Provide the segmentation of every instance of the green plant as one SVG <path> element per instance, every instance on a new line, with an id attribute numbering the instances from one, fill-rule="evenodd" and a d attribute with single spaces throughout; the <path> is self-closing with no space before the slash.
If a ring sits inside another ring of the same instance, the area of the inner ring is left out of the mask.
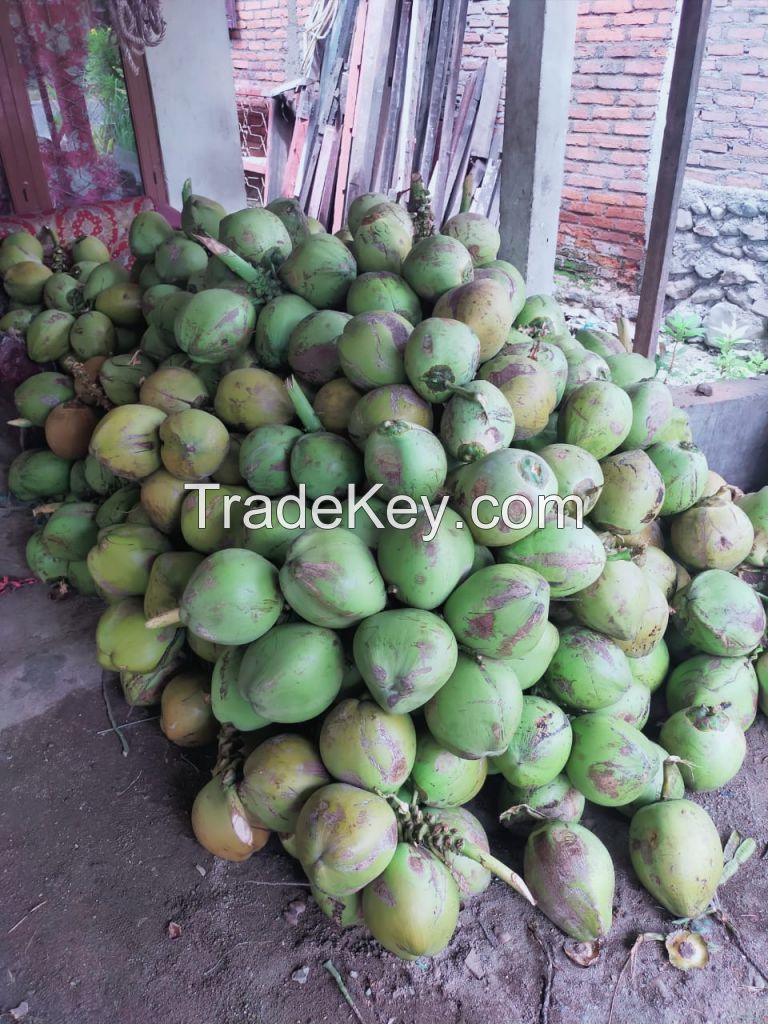
<path id="1" fill-rule="evenodd" d="M 659 348 L 656 356 L 657 374 L 666 369 L 667 380 L 673 369 L 678 346 L 682 342 L 701 337 L 704 331 L 700 318 L 694 312 L 674 312 L 666 318 L 660 330 L 660 339 Z"/>
<path id="2" fill-rule="evenodd" d="M 91 29 L 88 36 L 88 54 L 83 83 L 99 109 L 97 120 L 91 128 L 98 151 L 103 154 L 112 152 L 115 145 L 131 151 L 136 149 L 134 132 L 126 90 L 124 71 L 118 45 L 111 31 L 105 27 Z"/>
<path id="3" fill-rule="evenodd" d="M 750 353 L 746 355 L 740 355 L 734 350 L 743 339 L 736 337 L 723 336 L 717 361 L 717 368 L 722 377 L 730 379 L 744 379 L 768 372 L 768 359 L 759 353 Z"/>

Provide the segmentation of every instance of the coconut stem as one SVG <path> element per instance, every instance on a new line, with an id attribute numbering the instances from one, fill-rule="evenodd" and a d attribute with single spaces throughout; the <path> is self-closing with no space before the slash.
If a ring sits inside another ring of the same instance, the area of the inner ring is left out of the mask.
<path id="1" fill-rule="evenodd" d="M 318 432 L 323 430 L 323 426 L 295 377 L 291 375 L 286 382 L 286 387 L 297 415 L 305 429 L 309 432 Z"/>
<path id="2" fill-rule="evenodd" d="M 70 365 L 69 370 L 74 380 L 80 384 L 83 393 L 93 400 L 99 406 L 108 411 L 114 408 L 114 404 L 107 396 L 99 382 L 90 377 L 81 362 L 74 362 Z"/>
<path id="3" fill-rule="evenodd" d="M 413 218 L 415 230 L 415 239 L 419 240 L 434 235 L 435 231 L 434 215 L 431 205 L 431 196 L 419 173 L 412 175 L 408 208 Z"/>
<path id="4" fill-rule="evenodd" d="M 192 233 L 191 238 L 200 244 L 209 252 L 219 258 L 226 267 L 249 284 L 254 284 L 261 276 L 259 270 L 253 266 L 222 243 L 205 234 L 197 233 Z"/>
<path id="5" fill-rule="evenodd" d="M 180 608 L 176 608 L 155 616 L 145 622 L 146 627 L 153 630 L 180 623 Z"/>
<path id="6" fill-rule="evenodd" d="M 676 756 L 672 755 L 664 759 L 663 768 L 663 781 L 660 796 L 661 800 L 667 800 L 672 798 L 673 789 L 676 778 L 676 776 L 673 770 L 678 764 L 682 763 L 682 759 Z"/>
<path id="7" fill-rule="evenodd" d="M 63 502 L 50 502 L 33 507 L 32 513 L 34 517 L 44 515 L 51 515 L 62 506 Z"/>
<path id="8" fill-rule="evenodd" d="M 240 767 L 243 761 L 242 742 L 242 735 L 236 727 L 229 723 L 223 723 L 219 729 L 217 759 L 212 772 L 213 777 L 220 777 L 221 783 L 224 788 L 234 785 Z"/>
<path id="9" fill-rule="evenodd" d="M 183 204 L 191 197 L 192 193 L 192 183 L 190 178 L 187 178 L 183 183 L 181 195 Z"/>
<path id="10" fill-rule="evenodd" d="M 458 851 L 462 855 L 474 861 L 499 878 L 511 887 L 527 900 L 532 905 L 536 906 L 536 901 L 522 878 L 505 864 L 475 844 L 461 838 Z"/>
<path id="11" fill-rule="evenodd" d="M 403 841 L 422 845 L 443 860 L 446 852 L 453 852 L 474 861 L 503 881 L 535 906 L 536 901 L 523 880 L 519 875 L 492 855 L 454 830 L 448 829 L 429 814 L 425 814 L 418 805 L 416 794 L 410 805 L 393 794 L 378 793 L 394 808 L 398 821 Z"/>

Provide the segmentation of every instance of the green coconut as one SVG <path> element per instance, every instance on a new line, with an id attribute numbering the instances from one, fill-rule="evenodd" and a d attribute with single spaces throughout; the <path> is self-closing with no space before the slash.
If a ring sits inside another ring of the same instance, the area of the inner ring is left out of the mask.
<path id="1" fill-rule="evenodd" d="M 349 287 L 356 276 L 357 270 L 355 259 L 344 244 L 332 235 L 323 234 L 310 236 L 296 247 L 280 268 L 280 279 L 286 287 L 318 309 L 343 308 Z"/>
<path id="2" fill-rule="evenodd" d="M 435 528 L 426 512 L 422 511 L 413 517 L 413 524 L 405 528 L 388 524 L 380 533 L 377 559 L 382 576 L 389 586 L 390 592 L 402 603 L 415 608 L 433 609 L 443 604 L 458 584 L 471 573 L 475 554 L 474 544 L 466 523 L 454 512 L 449 512 L 440 519 L 439 525 Z M 431 511 L 436 517 L 436 505 Z"/>
<path id="3" fill-rule="evenodd" d="M 364 448 L 368 437 L 377 426 L 387 421 L 405 421 L 431 430 L 433 422 L 432 406 L 417 394 L 409 385 L 386 385 L 364 394 L 352 411 L 348 425 L 349 437 L 360 449 Z"/>
<path id="4" fill-rule="evenodd" d="M 611 928 L 615 882 L 615 875 L 611 855 L 603 844 L 591 831 L 576 823 L 553 821 L 534 829 L 527 841 L 524 857 L 524 878 L 544 914 L 565 933 L 579 942 L 594 942 L 604 937 Z"/>
<path id="5" fill-rule="evenodd" d="M 409 497 L 416 501 L 431 502 L 444 484 L 447 473 L 447 462 L 444 449 L 436 436 L 429 430 L 403 420 L 388 420 L 377 426 L 369 435 L 365 445 L 365 475 L 371 483 L 381 485 L 380 495 L 387 500 L 402 495 Z"/>
<path id="6" fill-rule="evenodd" d="M 178 313 L 174 322 L 174 333 L 178 346 L 197 362 L 219 364 L 245 351 L 255 325 L 255 312 L 252 302 L 246 297 L 227 290 L 213 288 L 196 294 Z"/>
<path id="7" fill-rule="evenodd" d="M 703 808 L 687 800 L 675 799 L 652 804 L 636 811 L 630 827 L 629 848 L 633 867 L 641 882 L 651 895 L 675 917 L 685 919 L 697 917 L 706 910 L 715 894 L 723 871 L 723 852 L 716 826 Z"/>
<path id="8" fill-rule="evenodd" d="M 69 312 L 53 309 L 46 309 L 36 315 L 28 327 L 26 334 L 27 355 L 34 361 L 43 363 L 61 359 L 69 351 L 69 335 L 76 318 Z"/>
<path id="9" fill-rule="evenodd" d="M 632 404 L 626 392 L 608 381 L 592 381 L 576 389 L 568 398 L 558 422 L 560 434 L 564 442 L 582 448 L 599 460 L 610 454 L 620 447 L 629 434 L 632 423 Z"/>
<path id="10" fill-rule="evenodd" d="M 726 785 L 739 771 L 746 755 L 746 742 L 741 724 L 720 707 L 705 705 L 695 705 L 675 711 L 662 726 L 659 739 L 665 750 L 681 759 L 679 767 L 687 789 L 697 792 L 719 789 Z"/>
<path id="11" fill-rule="evenodd" d="M 514 673 L 505 662 L 486 658 L 481 661 L 466 654 L 460 654 L 452 675 L 426 705 L 424 711 L 428 728 L 435 740 L 457 757 L 472 759 L 501 754 L 507 749 L 520 722 L 522 711 L 522 692 Z"/>
<path id="12" fill-rule="evenodd" d="M 506 751 L 492 759 L 494 765 L 508 783 L 518 787 L 540 787 L 552 782 L 563 770 L 571 752 L 572 740 L 572 728 L 567 716 L 556 704 L 540 696 L 524 695 L 520 722 Z"/>
<path id="13" fill-rule="evenodd" d="M 630 803 L 642 793 L 645 786 L 656 776 L 659 765 L 658 749 L 634 726 L 619 717 L 597 712 L 580 715 L 572 722 L 573 746 L 566 768 L 571 783 L 584 794 L 586 798 L 601 806 L 616 807 Z"/>
<path id="14" fill-rule="evenodd" d="M 627 658 L 618 646 L 607 637 L 580 626 L 570 626 L 560 630 L 560 644 L 544 676 L 547 692 L 562 705 L 575 710 L 596 711 L 615 703 L 632 686 L 633 680 Z"/>
<path id="15" fill-rule="evenodd" d="M 519 565 L 535 570 L 547 581 L 553 598 L 567 597 L 591 585 L 601 575 L 606 563 L 606 550 L 599 537 L 592 530 L 569 517 L 564 516 L 547 520 L 542 527 L 516 543 L 500 549 L 499 560 L 504 563 Z"/>
<path id="16" fill-rule="evenodd" d="M 498 228 L 486 217 L 476 213 L 464 212 L 455 215 L 446 221 L 442 228 L 442 233 L 456 239 L 462 243 L 469 252 L 475 267 L 483 266 L 496 259 L 501 242 Z"/>
<path id="17" fill-rule="evenodd" d="M 401 959 L 411 960 L 436 954 L 448 945 L 458 922 L 459 890 L 448 868 L 436 856 L 425 849 L 400 842 L 390 862 L 381 875 L 364 888 L 362 900 L 364 921 L 376 940 Z"/>
<path id="18" fill-rule="evenodd" d="M 102 594 L 109 600 L 143 595 L 147 588 L 151 565 L 158 554 L 169 551 L 171 546 L 167 538 L 152 526 L 142 526 L 127 523 L 110 527 L 100 532 L 98 541 L 89 551 L 87 557 L 88 570 Z"/>
<path id="19" fill-rule="evenodd" d="M 215 394 L 214 407 L 217 416 L 231 428 L 246 433 L 265 424 L 284 424 L 292 422 L 296 413 L 283 380 L 271 372 L 257 368 L 247 368 L 230 371 L 222 377 Z"/>
<path id="20" fill-rule="evenodd" d="M 448 236 L 438 234 L 423 238 L 414 245 L 406 257 L 402 265 L 402 275 L 420 298 L 428 302 L 435 302 L 448 290 L 472 280 L 473 274 L 473 266 L 472 259 L 467 249 L 457 240 Z"/>
<path id="21" fill-rule="evenodd" d="M 470 759 L 457 756 L 443 746 L 427 731 L 418 737 L 416 755 L 409 783 L 423 802 L 436 807 L 456 807 L 467 803 L 480 791 L 487 777 L 487 763 L 485 757 Z"/>
<path id="22" fill-rule="evenodd" d="M 319 747 L 324 765 L 335 779 L 376 792 L 395 792 L 404 784 L 411 772 L 416 755 L 416 730 L 409 715 L 389 712 L 369 699 L 348 698 L 340 702 L 326 715 L 320 732 Z"/>
<path id="23" fill-rule="evenodd" d="M 290 547 L 284 564 L 280 571 L 280 585 L 286 600 L 296 613 L 313 624 L 337 629 L 353 625 L 382 610 L 386 602 L 385 586 L 372 555 L 363 542 L 350 531 L 341 529 L 332 531 L 313 529 L 298 537 Z"/>
<path id="24" fill-rule="evenodd" d="M 301 320 L 291 333 L 286 354 L 289 365 L 305 381 L 312 385 L 323 385 L 339 375 L 340 365 L 337 345 L 344 329 L 351 318 L 348 314 L 330 309 L 324 309 L 313 313 Z"/>
<path id="25" fill-rule="evenodd" d="M 288 346 L 292 331 L 307 317 L 317 311 L 315 307 L 299 296 L 287 294 L 278 296 L 266 303 L 259 312 L 254 333 L 254 350 L 261 366 L 269 371 L 278 371 L 288 368 Z"/>
<path id="26" fill-rule="evenodd" d="M 515 440 L 525 440 L 536 436 L 547 426 L 547 422 L 557 403 L 557 394 L 554 377 L 547 367 L 514 346 L 504 348 L 493 358 L 483 363 L 479 373 L 480 378 L 489 381 L 501 390 L 513 410 L 515 421 Z"/>
<path id="27" fill-rule="evenodd" d="M 372 696 L 383 709 L 403 714 L 422 706 L 447 682 L 456 667 L 458 652 L 456 639 L 447 624 L 434 613 L 419 609 L 398 609 L 374 614 L 361 623 L 354 636 L 353 649 L 355 663 Z"/>
<path id="28" fill-rule="evenodd" d="M 140 480 L 161 467 L 158 431 L 166 417 L 162 411 L 145 406 L 129 404 L 111 409 L 98 424 L 91 437 L 89 452 L 115 475 L 131 480 Z"/>
<path id="29" fill-rule="evenodd" d="M 346 299 L 346 311 L 355 316 L 365 312 L 384 311 L 396 313 L 415 325 L 422 319 L 422 311 L 420 299 L 406 281 L 398 275 L 385 271 L 360 274 L 351 284 Z"/>
<path id="30" fill-rule="evenodd" d="M 512 442 L 515 430 L 514 412 L 502 391 L 488 381 L 476 380 L 470 382 L 452 395 L 444 408 L 440 423 L 440 438 L 448 454 L 462 462 L 470 462 L 483 457 L 491 452 L 507 448 Z"/>
<path id="31" fill-rule="evenodd" d="M 748 515 L 726 495 L 704 499 L 697 505 L 684 511 L 673 520 L 670 532 L 671 551 L 688 567 L 699 570 L 712 569 L 731 571 L 747 558 L 754 544 L 754 529 Z"/>
<path id="32" fill-rule="evenodd" d="M 581 500 L 583 514 L 588 516 L 599 498 L 604 482 L 603 470 L 596 458 L 582 448 L 575 445 L 558 443 L 544 446 L 537 452 L 551 469 L 557 479 L 557 492 L 562 499 L 576 497 Z"/>
<path id="33" fill-rule="evenodd" d="M 535 530 L 540 502 L 549 496 L 557 493 L 557 479 L 547 463 L 536 454 L 519 449 L 507 448 L 490 454 L 458 469 L 453 480 L 451 489 L 455 507 L 467 522 L 474 538 L 478 543 L 494 548 L 517 542 Z"/>
<path id="34" fill-rule="evenodd" d="M 277 572 L 269 562 L 253 552 L 235 548 L 215 552 L 204 559 L 194 571 L 185 588 L 180 605 L 180 617 L 182 624 L 202 639 L 221 644 L 241 644 L 250 643 L 267 633 L 277 621 L 282 611 L 282 602 L 277 583 Z"/>
<path id="35" fill-rule="evenodd" d="M 646 449 L 661 439 L 659 436 L 670 420 L 674 407 L 673 396 L 668 386 L 659 380 L 651 379 L 627 386 L 627 391 L 633 410 L 631 427 L 624 441 L 624 448 L 629 449 Z"/>
<path id="36" fill-rule="evenodd" d="M 47 450 L 39 449 L 28 449 L 15 457 L 8 470 L 8 489 L 19 501 L 32 501 L 43 498 L 54 498 L 63 497 L 69 489 L 70 461 L 62 458 Z"/>
<path id="37" fill-rule="evenodd" d="M 639 531 L 659 515 L 665 496 L 664 481 L 653 463 L 644 451 L 632 450 L 609 456 L 601 462 L 604 479 L 603 488 L 591 514 L 594 523 L 614 533 L 631 534 Z"/>
<path id="38" fill-rule="evenodd" d="M 491 657 L 520 657 L 535 647 L 543 632 L 549 609 L 549 585 L 540 574 L 526 567 L 515 565 L 497 565 L 479 570 L 458 586 L 445 604 L 444 616 L 460 643 L 479 654 Z"/>
<path id="39" fill-rule="evenodd" d="M 404 351 L 413 327 L 409 321 L 397 313 L 384 311 L 374 311 L 356 315 L 345 324 L 337 343 L 337 354 L 342 371 L 354 386 L 364 391 L 387 385 L 405 383 Z"/>
<path id="40" fill-rule="evenodd" d="M 500 788 L 498 804 L 500 824 L 516 835 L 527 836 L 544 821 L 549 820 L 576 824 L 582 817 L 585 806 L 585 799 L 581 793 L 573 787 L 565 774 L 559 774 L 552 781 L 541 786 L 514 786 L 504 780 Z"/>
<path id="41" fill-rule="evenodd" d="M 397 825 L 394 813 L 387 802 L 381 797 L 345 783 L 332 783 L 313 792 L 301 808 L 295 830 L 297 855 L 311 883 L 333 897 L 345 896 L 361 890 L 380 875 L 392 859 L 397 845 Z"/>

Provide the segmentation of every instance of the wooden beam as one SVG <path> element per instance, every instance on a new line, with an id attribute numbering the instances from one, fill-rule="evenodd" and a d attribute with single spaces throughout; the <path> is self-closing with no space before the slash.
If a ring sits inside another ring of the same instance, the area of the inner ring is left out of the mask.
<path id="1" fill-rule="evenodd" d="M 635 331 L 634 350 L 652 358 L 655 353 L 664 301 L 676 224 L 676 218 L 686 165 L 702 59 L 704 53 L 711 0 L 683 0 L 668 99 L 665 125 Z"/>
<path id="2" fill-rule="evenodd" d="M 501 256 L 516 265 L 526 279 L 529 293 L 548 292 L 552 290 L 571 88 L 571 74 L 575 44 L 577 5 L 575 0 L 510 0 L 504 136 L 500 194 L 501 229 Z"/>

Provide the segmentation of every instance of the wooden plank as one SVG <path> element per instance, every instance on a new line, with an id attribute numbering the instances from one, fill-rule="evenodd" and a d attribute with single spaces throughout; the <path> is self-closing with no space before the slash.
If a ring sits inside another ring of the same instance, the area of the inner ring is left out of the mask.
<path id="1" fill-rule="evenodd" d="M 434 209 L 443 208 L 446 181 L 450 162 L 449 146 L 452 141 L 457 112 L 456 104 L 466 22 L 467 18 L 468 0 L 458 0 L 458 7 L 456 11 L 451 51 L 448 60 L 448 69 L 440 128 L 439 146 L 434 169 L 430 169 L 429 179 Z"/>
<path id="2" fill-rule="evenodd" d="M 676 220 L 689 146 L 702 58 L 704 53 L 711 0 L 683 0 L 671 78 L 665 125 L 635 331 L 634 350 L 651 357 L 655 354 L 668 277 Z"/>
<path id="3" fill-rule="evenodd" d="M 332 230 L 337 231 L 342 225 L 345 207 L 349 163 L 356 111 L 357 94 L 368 10 L 368 0 L 361 0 L 358 8 L 350 54 L 346 100 L 343 107 L 343 121 L 341 131 L 341 142 L 339 154 Z"/>
<path id="4" fill-rule="evenodd" d="M 292 197 L 295 193 L 296 182 L 301 154 L 304 146 L 309 121 L 302 119 L 297 119 L 295 123 L 284 172 L 281 195 Z"/>
<path id="5" fill-rule="evenodd" d="M 464 120 L 458 128 L 458 136 L 453 147 L 453 156 L 446 182 L 446 199 L 439 217 L 436 209 L 439 224 L 459 210 L 463 184 L 469 164 L 470 154 L 470 143 L 481 95 L 485 72 L 484 64 L 477 70 L 468 101 Z M 469 81 L 465 87 L 469 89 Z"/>
<path id="6" fill-rule="evenodd" d="M 437 13 L 439 20 L 434 56 L 435 69 L 428 98 L 422 107 L 425 113 L 419 132 L 419 146 L 417 154 L 417 166 L 423 180 L 428 181 L 433 165 L 440 124 L 443 113 L 444 99 L 449 72 L 448 58 L 451 50 L 456 27 L 455 22 L 456 15 L 455 11 L 457 0 L 442 0 L 441 9 Z"/>
<path id="7" fill-rule="evenodd" d="M 431 21 L 431 16 L 434 0 L 414 0 L 408 46 L 408 67 L 406 72 L 403 100 L 393 178 L 393 187 L 396 193 L 400 194 L 409 190 L 415 146 L 415 128 L 420 97 L 426 47 Z"/>
<path id="8" fill-rule="evenodd" d="M 341 142 L 341 132 L 339 128 L 329 126 L 328 131 L 332 132 L 332 143 L 329 161 L 330 173 L 326 176 L 323 187 L 320 205 L 317 217 L 323 225 L 330 223 L 331 208 L 335 192 L 335 174 Z"/>
<path id="9" fill-rule="evenodd" d="M 485 159 L 489 157 L 495 131 L 503 81 L 503 67 L 494 54 L 487 59 L 482 92 L 480 99 L 476 118 L 471 137 L 470 154 Z"/>
<path id="10" fill-rule="evenodd" d="M 481 181 L 473 199 L 471 210 L 487 216 L 496 186 L 501 160 L 501 153 L 503 137 L 503 125 L 495 124 L 491 144 L 489 148 L 489 157 L 485 164 Z"/>
<path id="11" fill-rule="evenodd" d="M 375 141 L 380 131 L 380 119 L 385 77 L 389 59 L 389 52 L 397 0 L 377 0 L 369 8 L 366 24 L 356 102 L 356 113 L 351 143 L 347 189 L 345 200 L 347 204 L 357 196 L 370 190 L 373 167 Z"/>
<path id="12" fill-rule="evenodd" d="M 403 96 L 408 54 L 408 42 L 412 12 L 412 0 L 401 0 L 399 20 L 391 79 L 389 106 L 386 119 L 382 125 L 382 137 L 373 177 L 373 188 L 387 194 L 391 186 L 398 133 L 398 128 Z"/>
<path id="13" fill-rule="evenodd" d="M 9 5 L 2 3 L 0 7 L 0 115 L 0 151 L 15 213 L 20 215 L 50 209 L 52 203 L 47 179 L 40 156 L 31 105 L 26 87 L 24 72 L 17 51 L 9 14 Z"/>
<path id="14" fill-rule="evenodd" d="M 323 133 L 319 157 L 316 168 L 312 191 L 306 212 L 311 216 L 318 217 L 324 191 L 329 173 L 335 180 L 335 165 L 331 170 L 331 158 L 340 132 L 335 125 L 327 125 Z"/>
<path id="15" fill-rule="evenodd" d="M 317 101 L 312 110 L 299 178 L 301 186 L 299 196 L 302 205 L 306 208 L 313 181 L 322 143 L 321 134 L 330 117 L 330 110 L 338 95 L 339 84 L 349 53 L 357 8 L 357 0 L 342 0 L 328 38 L 318 42 L 315 52 L 315 63 L 321 53 L 320 75 L 317 87 Z"/>
<path id="16" fill-rule="evenodd" d="M 271 103 L 268 136 L 267 156 L 268 164 L 266 187 L 266 197 L 268 202 L 278 198 L 281 194 L 285 171 L 292 135 L 293 126 L 285 114 L 283 105 L 275 99 Z"/>

